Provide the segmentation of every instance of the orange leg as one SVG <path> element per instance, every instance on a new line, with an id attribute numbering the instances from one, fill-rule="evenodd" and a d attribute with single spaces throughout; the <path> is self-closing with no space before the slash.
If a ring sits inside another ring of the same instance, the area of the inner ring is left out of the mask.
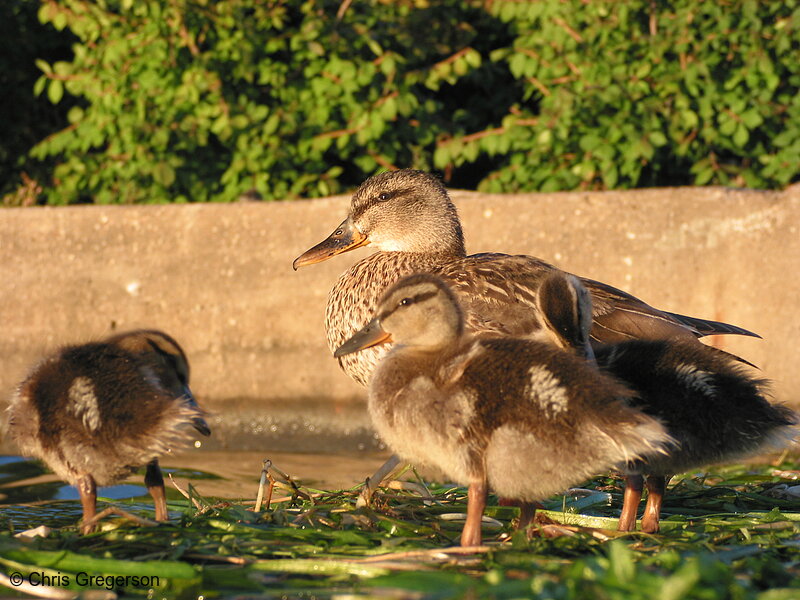
<path id="1" fill-rule="evenodd" d="M 482 481 L 470 483 L 468 491 L 467 518 L 462 532 L 461 541 L 461 546 L 465 547 L 470 546 L 480 546 L 482 537 L 481 530 L 483 513 L 486 505 L 487 495 L 487 485 L 485 480 L 480 480 Z"/>
<path id="2" fill-rule="evenodd" d="M 146 467 L 145 480 L 145 484 L 150 494 L 154 501 L 155 513 L 155 521 L 167 521 L 168 517 L 165 493 L 163 477 L 159 467 L 157 459 L 153 459 Z"/>
<path id="3" fill-rule="evenodd" d="M 642 520 L 642 531 L 649 533 L 656 533 L 660 530 L 659 521 L 667 480 L 668 478 L 664 476 L 651 476 L 646 477 L 646 485 L 648 492 L 648 496 Z"/>
<path id="4" fill-rule="evenodd" d="M 91 475 L 85 474 L 78 480 L 77 487 L 79 493 L 83 511 L 83 524 L 80 531 L 85 535 L 93 532 L 96 529 L 94 524 L 88 525 L 86 524 L 96 516 L 96 483 Z"/>
<path id="5" fill-rule="evenodd" d="M 631 531 L 635 530 L 638 507 L 642 495 L 644 480 L 643 476 L 638 475 L 627 475 L 625 478 L 625 486 L 623 500 L 623 506 L 618 524 L 618 531 Z"/>

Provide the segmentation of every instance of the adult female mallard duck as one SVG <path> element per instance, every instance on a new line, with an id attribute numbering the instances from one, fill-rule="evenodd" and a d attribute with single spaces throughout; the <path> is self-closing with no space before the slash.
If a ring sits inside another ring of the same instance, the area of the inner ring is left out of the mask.
<path id="1" fill-rule="evenodd" d="M 12 398 L 8 411 L 8 432 L 24 454 L 40 458 L 62 479 L 77 487 L 83 508 L 83 532 L 93 531 L 93 519 L 96 513 L 96 487 L 112 484 L 146 464 L 145 484 L 154 500 L 156 520 L 168 519 L 163 480 L 158 463 L 158 456 L 188 443 L 194 429 L 207 436 L 210 431 L 188 387 L 189 367 L 186 355 L 175 340 L 163 332 L 151 330 L 138 330 L 113 336 L 102 342 L 65 347 L 40 362 L 20 385 Z"/>
<path id="2" fill-rule="evenodd" d="M 627 385 L 636 393 L 633 406 L 660 420 L 677 443 L 666 450 L 632 463 L 624 468 L 626 484 L 619 530 L 628 531 L 635 529 L 637 510 L 644 485 L 649 490 L 642 522 L 642 531 L 653 533 L 659 531 L 659 520 L 666 483 L 672 475 L 712 464 L 737 460 L 785 445 L 796 435 L 798 416 L 787 407 L 768 401 L 766 380 L 754 377 L 736 357 L 707 345 L 680 340 L 632 340 L 594 348 L 594 356 L 601 369 Z M 559 347 L 576 349 L 581 356 L 589 354 L 588 334 L 591 297 L 576 278 L 551 275 L 540 286 L 540 307 L 548 331 Z"/>
<path id="3" fill-rule="evenodd" d="M 480 334 L 535 338 L 542 334 L 542 320 L 536 305 L 536 292 L 543 277 L 558 269 L 536 257 L 490 253 L 467 256 L 460 222 L 454 205 L 441 181 L 431 174 L 413 170 L 400 170 L 376 175 L 364 182 L 353 196 L 348 216 L 328 238 L 305 252 L 293 262 L 294 268 L 319 262 L 361 246 L 370 245 L 378 250 L 354 265 L 339 278 L 329 295 L 325 320 L 328 344 L 332 352 L 373 316 L 374 307 L 385 288 L 406 275 L 417 272 L 436 273 L 450 285 L 462 308 L 467 330 Z M 609 343 L 638 338 L 652 339 L 671 338 L 693 339 L 705 335 L 725 333 L 756 336 L 750 332 L 735 326 L 661 311 L 622 291 L 597 281 L 581 279 L 591 296 L 593 321 L 590 334 L 594 343 Z M 386 345 L 339 357 L 339 362 L 346 373 L 365 386 L 375 366 L 388 349 Z"/>
<path id="4" fill-rule="evenodd" d="M 465 330 L 463 315 L 456 297 L 442 279 L 430 274 L 415 274 L 392 285 L 380 301 L 373 319 L 334 353 L 338 358 L 385 341 L 395 341 L 394 347 L 376 368 L 369 387 L 369 413 L 378 432 L 391 449 L 414 464 L 433 466 L 457 482 L 468 486 L 468 513 L 460 543 L 466 547 L 481 544 L 481 520 L 488 488 L 506 497 L 529 503 L 542 499 L 609 468 L 661 450 L 670 440 L 659 421 L 630 407 L 631 391 L 575 354 L 556 350 L 548 343 L 507 337 L 482 339 Z"/>

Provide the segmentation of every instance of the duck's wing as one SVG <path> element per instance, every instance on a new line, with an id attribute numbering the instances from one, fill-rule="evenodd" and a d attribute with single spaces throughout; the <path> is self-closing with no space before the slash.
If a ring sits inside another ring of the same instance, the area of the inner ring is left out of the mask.
<path id="1" fill-rule="evenodd" d="M 601 282 L 581 277 L 582 282 L 592 295 L 593 315 L 592 339 L 601 343 L 616 343 L 631 339 L 645 339 L 698 338 L 708 335 L 731 334 L 761 337 L 745 329 L 732 325 L 658 310 L 635 297 L 623 291 Z"/>
<path id="2" fill-rule="evenodd" d="M 467 328 L 478 335 L 487 336 L 539 337 L 542 333 L 542 320 L 537 303 L 537 294 L 543 278 L 558 269 L 552 265 L 532 256 L 485 253 L 472 255 L 442 265 L 433 271 L 444 278 L 456 294 L 463 309 Z M 579 278 L 591 295 L 593 323 L 591 331 L 592 341 L 599 343 L 616 343 L 631 339 L 691 339 L 716 334 L 733 334 L 760 337 L 753 333 L 737 326 L 662 311 L 615 287 L 587 278 Z"/>
<path id="3" fill-rule="evenodd" d="M 473 333 L 482 336 L 535 337 L 542 331 L 542 321 L 537 310 L 537 291 L 544 276 L 556 268 L 551 265 L 534 257 L 487 253 L 471 255 L 442 265 L 434 271 L 446 281 L 456 295 L 462 308 L 467 329 Z"/>

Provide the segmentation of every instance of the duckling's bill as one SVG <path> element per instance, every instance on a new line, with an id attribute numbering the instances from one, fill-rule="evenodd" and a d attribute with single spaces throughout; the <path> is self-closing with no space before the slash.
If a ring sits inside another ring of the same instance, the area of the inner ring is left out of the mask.
<path id="1" fill-rule="evenodd" d="M 293 261 L 293 269 L 296 270 L 300 267 L 309 265 L 324 261 L 334 256 L 368 244 L 370 239 L 355 227 L 349 216 L 323 241 L 309 249 Z"/>
<path id="2" fill-rule="evenodd" d="M 198 414 L 192 418 L 192 424 L 198 432 L 205 436 L 210 436 L 212 431 L 203 417 L 204 413 L 197 403 L 191 390 L 187 385 L 183 385 L 183 395 L 186 400 L 186 403 L 192 408 L 196 410 Z"/>
<path id="3" fill-rule="evenodd" d="M 371 320 L 368 324 L 340 346 L 334 353 L 334 357 L 338 358 L 351 353 L 384 343 L 393 342 L 391 334 L 385 331 L 382 327 L 380 319 L 376 318 Z"/>
<path id="4" fill-rule="evenodd" d="M 211 432 L 210 428 L 204 418 L 200 416 L 197 416 L 192 419 L 192 424 L 195 429 L 201 434 L 205 436 L 210 436 Z"/>

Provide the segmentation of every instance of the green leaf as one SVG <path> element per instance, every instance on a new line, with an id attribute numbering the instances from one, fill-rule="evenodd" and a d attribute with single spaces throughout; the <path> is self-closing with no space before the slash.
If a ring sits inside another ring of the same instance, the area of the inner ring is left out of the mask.
<path id="1" fill-rule="evenodd" d="M 64 29 L 67 25 L 67 17 L 66 13 L 62 11 L 57 11 L 52 17 L 51 21 L 54 27 L 59 31 Z"/>
<path id="2" fill-rule="evenodd" d="M 397 102 L 395 96 L 389 96 L 383 102 L 380 107 L 380 113 L 381 117 L 388 121 L 392 121 L 396 119 L 397 115 Z"/>
<path id="3" fill-rule="evenodd" d="M 701 578 L 698 562 L 691 558 L 687 563 L 678 568 L 675 573 L 662 582 L 660 591 L 658 596 L 660 600 L 681 600 L 689 596 L 691 591 Z"/>
<path id="4" fill-rule="evenodd" d="M 729 136 L 733 134 L 737 127 L 737 121 L 732 117 L 728 115 L 721 115 L 720 118 L 719 133 L 725 136 Z"/>
<path id="5" fill-rule="evenodd" d="M 442 169 L 448 166 L 450 162 L 451 158 L 450 150 L 447 145 L 441 145 L 436 148 L 433 155 L 433 163 L 436 168 Z"/>
<path id="6" fill-rule="evenodd" d="M 77 106 L 73 106 L 68 112 L 67 117 L 69 122 L 75 124 L 79 122 L 83 119 L 84 115 L 84 111 L 81 107 Z"/>
<path id="7" fill-rule="evenodd" d="M 474 70 L 480 67 L 482 63 L 482 58 L 479 52 L 471 48 L 465 55 L 465 60 Z"/>
<path id="8" fill-rule="evenodd" d="M 63 86 L 63 82 L 60 80 L 54 79 L 49 82 L 47 93 L 48 98 L 52 104 L 58 104 L 62 99 L 64 90 Z"/>
<path id="9" fill-rule="evenodd" d="M 580 140 L 579 144 L 580 148 L 586 152 L 590 152 L 596 148 L 603 143 L 602 139 L 598 135 L 594 133 L 590 133 L 583 136 Z"/>
<path id="10" fill-rule="evenodd" d="M 36 81 L 33 88 L 33 92 L 34 96 L 40 96 L 48 82 L 48 79 L 46 75 L 41 75 Z"/>
<path id="11" fill-rule="evenodd" d="M 697 115 L 694 111 L 690 110 L 684 110 L 680 112 L 681 125 L 687 129 L 692 129 L 698 126 L 699 120 Z"/>
<path id="12" fill-rule="evenodd" d="M 170 165 L 164 162 L 160 162 L 153 168 L 153 177 L 157 182 L 165 187 L 169 187 L 175 182 L 175 171 Z"/>
<path id="13" fill-rule="evenodd" d="M 747 128 L 752 130 L 760 126 L 764 121 L 764 120 L 757 110 L 754 108 L 746 111 L 741 115 L 741 119 Z"/>
<path id="14" fill-rule="evenodd" d="M 669 142 L 666 136 L 663 132 L 659 131 L 654 131 L 649 134 L 649 139 L 652 144 L 657 147 L 665 146 Z"/>
<path id="15" fill-rule="evenodd" d="M 36 66 L 44 73 L 49 76 L 53 72 L 50 64 L 43 60 L 37 58 L 35 61 Z"/>
<path id="16" fill-rule="evenodd" d="M 636 568 L 634 562 L 632 553 L 628 548 L 626 542 L 616 540 L 609 543 L 609 558 L 611 565 L 612 571 L 618 583 L 624 584 L 633 580 Z"/>
<path id="17" fill-rule="evenodd" d="M 737 128 L 733 136 L 733 141 L 738 147 L 743 148 L 747 143 L 749 139 L 749 133 L 745 125 L 740 123 Z"/>

